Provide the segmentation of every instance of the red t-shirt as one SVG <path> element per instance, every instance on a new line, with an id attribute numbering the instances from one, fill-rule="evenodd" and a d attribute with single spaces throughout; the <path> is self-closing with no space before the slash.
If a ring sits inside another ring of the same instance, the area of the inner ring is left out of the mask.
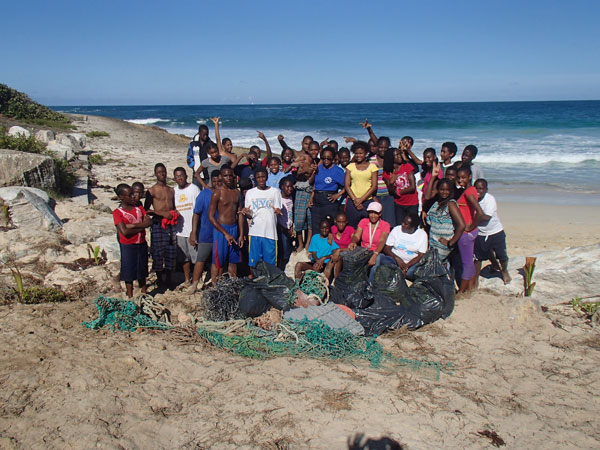
<path id="1" fill-rule="evenodd" d="M 336 225 L 333 225 L 331 229 L 334 239 L 335 243 L 342 249 L 348 248 L 351 242 L 352 235 L 354 234 L 355 230 L 352 226 L 346 226 L 339 239 L 337 237 L 338 229 Z"/>
<path id="2" fill-rule="evenodd" d="M 397 193 L 398 192 L 410 186 L 409 177 L 414 170 L 413 166 L 408 163 L 403 163 L 394 173 L 398 176 L 394 184 Z M 415 190 L 411 193 L 393 196 L 396 204 L 406 206 L 418 205 L 418 195 L 415 184 Z M 383 177 L 384 179 L 388 180 L 392 177 L 390 173 L 384 172 Z"/>
<path id="3" fill-rule="evenodd" d="M 113 211 L 113 216 L 115 227 L 118 223 L 131 224 L 140 224 L 147 213 L 142 206 L 136 206 L 131 211 L 127 211 L 120 207 Z M 146 242 L 145 235 L 145 230 L 143 230 L 129 237 L 126 237 L 119 232 L 119 242 L 122 244 L 140 244 Z"/>
<path id="4" fill-rule="evenodd" d="M 478 195 L 476 190 L 473 186 L 469 186 L 462 194 L 458 199 L 457 203 L 466 225 L 471 225 L 474 212 L 474 208 L 467 200 L 467 196 L 474 196 L 476 202 Z"/>
<path id="5" fill-rule="evenodd" d="M 373 225 L 368 218 L 364 218 L 359 222 L 358 227 L 362 229 L 361 242 L 361 246 L 369 249 L 373 251 L 376 251 L 378 245 L 382 234 L 390 232 L 390 224 L 385 221 L 380 219 L 377 226 Z M 371 245 L 369 245 L 371 234 L 372 234 Z"/>

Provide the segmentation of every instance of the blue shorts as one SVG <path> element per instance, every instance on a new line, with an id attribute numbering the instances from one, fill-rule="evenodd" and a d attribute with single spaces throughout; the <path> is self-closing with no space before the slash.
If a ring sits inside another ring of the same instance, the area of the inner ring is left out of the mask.
<path id="1" fill-rule="evenodd" d="M 237 244 L 230 246 L 224 234 L 219 231 L 215 228 L 213 231 L 213 262 L 218 269 L 223 268 L 228 263 L 236 264 L 241 262 L 240 249 Z M 229 225 L 221 224 L 222 227 L 237 241 L 239 233 L 237 224 Z"/>
<path id="2" fill-rule="evenodd" d="M 121 264 L 120 281 L 131 282 L 135 280 L 145 280 L 148 275 L 148 247 L 146 242 L 139 244 L 120 244 L 121 254 Z"/>
<path id="3" fill-rule="evenodd" d="M 276 265 L 277 251 L 277 241 L 269 238 L 254 236 L 249 236 L 249 267 L 255 267 L 257 263 L 261 260 L 272 265 Z"/>

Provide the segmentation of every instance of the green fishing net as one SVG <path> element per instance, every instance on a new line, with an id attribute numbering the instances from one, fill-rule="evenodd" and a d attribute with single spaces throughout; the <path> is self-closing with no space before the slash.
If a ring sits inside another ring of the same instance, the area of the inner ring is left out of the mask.
<path id="1" fill-rule="evenodd" d="M 172 327 L 164 323 L 155 321 L 146 315 L 141 314 L 137 306 L 134 302 L 120 299 L 99 296 L 95 301 L 98 311 L 98 318 L 89 322 L 83 322 L 83 325 L 88 328 L 95 329 L 101 328 L 107 326 L 113 331 L 116 329 L 127 331 L 134 331 L 139 327 L 162 329 L 167 329 Z"/>

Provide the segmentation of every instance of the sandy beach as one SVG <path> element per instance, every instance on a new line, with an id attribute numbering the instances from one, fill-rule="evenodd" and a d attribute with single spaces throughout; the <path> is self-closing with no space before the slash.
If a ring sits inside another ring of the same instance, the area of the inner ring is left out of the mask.
<path id="1" fill-rule="evenodd" d="M 405 358 L 450 363 L 452 367 L 437 379 L 432 371 L 403 369 L 392 371 L 373 369 L 366 364 L 285 358 L 262 361 L 241 358 L 213 348 L 198 339 L 185 341 L 161 332 L 141 331 L 133 333 L 89 330 L 80 323 L 97 317 L 93 300 L 98 293 L 122 296 L 108 280 L 97 281 L 95 290 L 72 303 L 31 305 L 14 304 L 0 305 L 0 448 L 101 448 L 264 449 L 345 448 L 348 438 L 359 432 L 373 438 L 389 435 L 409 449 L 492 448 L 492 440 L 484 435 L 495 431 L 508 448 L 596 448 L 600 447 L 600 401 L 596 385 L 600 364 L 600 331 L 565 303 L 581 294 L 576 281 L 569 285 L 572 295 L 548 302 L 543 299 L 501 295 L 485 288 L 458 299 L 452 316 L 413 332 L 397 331 L 378 338 L 385 348 Z M 107 164 L 93 166 L 95 204 L 116 208 L 114 185 L 142 181 L 147 188 L 153 184 L 153 164 L 163 162 L 171 175 L 175 166 L 187 167 L 185 159 L 189 139 L 156 128 L 88 115 L 87 121 L 75 121 L 79 132 L 106 131 L 111 136 L 89 139 L 86 150 L 101 156 Z M 499 214 L 507 235 L 509 257 L 521 257 L 600 243 L 600 207 L 499 202 Z M 202 297 L 174 291 L 156 297 L 174 312 L 191 312 Z M 55 209 L 61 219 L 77 220 L 85 209 L 65 199 Z M 590 276 L 593 280 L 599 269 L 590 263 Z M 586 290 L 600 292 L 598 280 Z M 95 209 L 95 216 L 110 214 Z"/>

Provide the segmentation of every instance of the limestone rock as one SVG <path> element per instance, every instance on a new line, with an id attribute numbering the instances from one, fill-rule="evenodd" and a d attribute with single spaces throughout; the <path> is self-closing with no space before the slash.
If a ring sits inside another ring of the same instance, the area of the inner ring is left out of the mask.
<path id="1" fill-rule="evenodd" d="M 17 260 L 20 264 L 37 263 L 43 254 L 46 261 L 50 261 L 56 259 L 59 254 L 64 250 L 64 246 L 61 234 L 54 231 L 48 231 L 37 228 L 17 228 L 0 233 L 0 262 L 7 263 Z"/>
<path id="2" fill-rule="evenodd" d="M 60 141 L 55 140 L 48 143 L 47 150 L 56 156 L 57 158 L 62 159 L 69 161 L 75 157 L 75 152 L 72 145 L 71 145 L 70 141 L 65 141 L 69 143 L 66 145 Z"/>
<path id="3" fill-rule="evenodd" d="M 536 283 L 531 299 L 535 300 L 541 305 L 555 304 L 571 300 L 572 298 L 596 295 L 600 292 L 600 244 L 546 252 L 535 255 L 537 259 L 532 281 Z M 508 285 L 504 285 L 498 274 L 493 273 L 487 269 L 482 270 L 482 278 L 479 286 L 502 295 L 522 295 L 524 291 L 524 277 L 522 269 L 525 262 L 525 257 L 515 257 L 510 260 L 508 269 L 512 280 Z"/>
<path id="4" fill-rule="evenodd" d="M 0 197 L 9 208 L 10 220 L 16 227 L 39 228 L 50 230 L 60 229 L 63 224 L 48 203 L 48 195 L 40 196 L 36 194 L 35 190 L 25 187 L 10 187 L 6 188 L 0 188 Z"/>
<path id="5" fill-rule="evenodd" d="M 68 136 L 70 136 L 75 139 L 81 149 L 85 148 L 87 143 L 87 138 L 85 134 L 81 133 L 72 133 Z"/>
<path id="6" fill-rule="evenodd" d="M 85 147 L 86 143 L 86 135 L 79 133 L 73 133 L 69 134 L 62 134 L 58 135 L 57 140 L 61 144 L 72 147 L 74 151 L 80 151 Z"/>
<path id="7" fill-rule="evenodd" d="M 37 188 L 21 186 L 10 186 L 0 188 L 0 199 L 6 202 L 9 202 L 13 200 L 17 197 L 19 193 L 25 190 L 43 199 L 46 203 L 50 204 L 53 202 L 45 191 Z"/>
<path id="8" fill-rule="evenodd" d="M 36 140 L 37 140 L 44 143 L 48 143 L 56 139 L 56 134 L 54 131 L 48 130 L 39 130 L 35 135 Z"/>
<path id="9" fill-rule="evenodd" d="M 12 126 L 8 131 L 8 135 L 14 137 L 23 136 L 27 138 L 31 137 L 31 132 L 28 130 L 22 127 L 18 126 Z"/>
<path id="10" fill-rule="evenodd" d="M 52 189 L 56 187 L 56 176 L 54 162 L 52 158 L 48 156 L 5 149 L 0 149 L 0 186 L 12 186 L 16 185 L 31 186 L 47 189 Z"/>
<path id="11" fill-rule="evenodd" d="M 112 235 L 108 235 L 97 238 L 95 242 L 100 248 L 106 252 L 107 257 L 107 261 L 120 261 L 120 246 L 117 240 L 116 232 Z"/>
<path id="12" fill-rule="evenodd" d="M 116 240 L 116 230 L 114 225 L 112 216 L 106 215 L 90 218 L 83 221 L 75 220 L 71 220 L 63 225 L 64 236 L 72 243 L 76 245 L 97 242 L 98 238 L 105 236 L 113 236 Z"/>

